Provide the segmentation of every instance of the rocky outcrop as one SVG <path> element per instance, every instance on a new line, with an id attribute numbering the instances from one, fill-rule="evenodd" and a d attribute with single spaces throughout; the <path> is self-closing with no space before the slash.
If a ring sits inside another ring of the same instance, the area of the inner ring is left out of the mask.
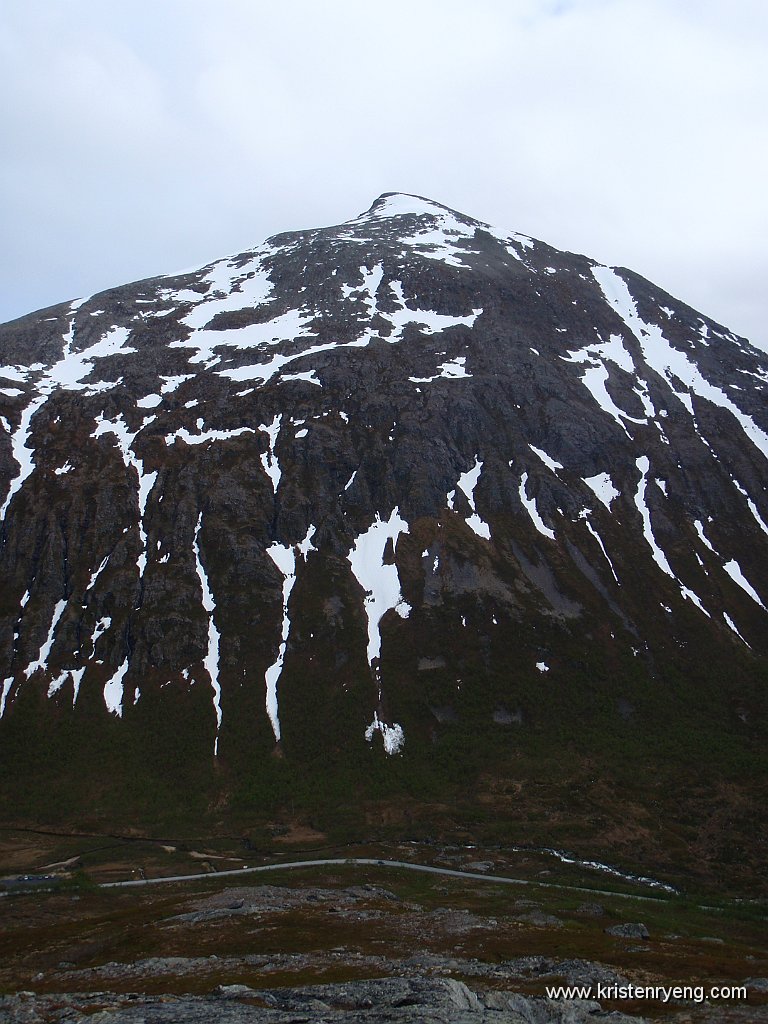
<path id="1" fill-rule="evenodd" d="M 623 938 L 637 938 L 646 940 L 650 938 L 648 930 L 644 924 L 640 923 L 621 923 L 605 929 L 606 934 L 616 937 Z"/>
<path id="2" fill-rule="evenodd" d="M 158 1024 L 182 1021 L 203 1024 L 294 1024 L 301 1022 L 360 1024 L 384 1024 L 418 1021 L 428 1024 L 486 1024 L 586 1024 L 600 1005 L 591 1001 L 552 1001 L 493 991 L 481 996 L 457 980 L 382 979 L 293 989 L 253 990 L 243 985 L 221 986 L 209 997 L 164 997 L 118 996 L 102 993 L 79 996 L 34 997 L 31 993 L 13 997 L 0 997 L 0 1019 L 13 1024 L 41 1024 L 60 1020 L 89 1021 L 95 1024 L 139 1024 L 149 1019 Z M 604 1018 L 616 1024 L 640 1021 L 615 1012 Z"/>
<path id="3" fill-rule="evenodd" d="M 423 1024 L 584 1024 L 597 1020 L 618 1024 L 644 1024 L 646 1017 L 602 1010 L 600 1004 L 591 1000 L 552 1000 L 527 997 L 511 992 L 493 990 L 480 993 L 453 979 L 440 980 L 389 978 L 296 988 L 257 990 L 244 985 L 222 985 L 205 997 L 165 995 L 116 994 L 107 992 L 37 996 L 30 991 L 0 998 L 0 1021 L 10 1024 L 56 1024 L 63 1021 L 97 1024 L 177 1024 L 180 1020 L 192 1024 L 351 1024 L 397 1024 L 418 1021 Z M 664 1015 L 663 1020 L 681 1024 L 754 1024 L 768 1020 L 768 1006 L 718 1006 L 705 1004 Z"/>

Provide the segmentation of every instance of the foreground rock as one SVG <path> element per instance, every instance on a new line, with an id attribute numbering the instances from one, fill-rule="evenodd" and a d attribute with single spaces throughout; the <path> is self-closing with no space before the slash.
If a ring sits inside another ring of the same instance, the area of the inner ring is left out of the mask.
<path id="1" fill-rule="evenodd" d="M 617 1011 L 603 1011 L 599 1003 L 589 1000 L 551 1000 L 527 997 L 508 991 L 479 992 L 454 979 L 433 979 L 421 978 L 392 978 L 284 989 L 256 990 L 244 985 L 219 986 L 206 997 L 100 993 L 37 996 L 30 991 L 0 998 L 0 1024 L 126 1024 L 338 1024 L 492 1024 L 598 1024 L 646 1024 L 648 1017 L 629 1016 Z M 687 1007 L 663 1018 L 668 1024 L 765 1024 L 768 1020 L 768 1006 L 700 1006 Z"/>
<path id="2" fill-rule="evenodd" d="M 605 928 L 605 933 L 614 937 L 627 938 L 637 938 L 647 940 L 650 938 L 649 932 L 646 926 L 641 923 L 624 923 Z"/>
<path id="3" fill-rule="evenodd" d="M 486 1024 L 579 1024 L 593 1020 L 600 1004 L 590 1001 L 553 1001 L 526 998 L 512 992 L 477 993 L 455 979 L 391 979 L 286 989 L 257 991 L 242 985 L 218 987 L 209 997 L 121 996 L 99 993 L 82 996 L 34 996 L 31 992 L 0 999 L 0 1023 L 21 1024 L 88 1021 L 93 1024 L 176 1024 L 181 1021 L 197 1024 L 319 1024 L 335 1022 L 373 1024 L 418 1021 L 424 1024 Z M 615 1013 L 600 1017 L 614 1024 L 628 1024 L 639 1019 Z"/>

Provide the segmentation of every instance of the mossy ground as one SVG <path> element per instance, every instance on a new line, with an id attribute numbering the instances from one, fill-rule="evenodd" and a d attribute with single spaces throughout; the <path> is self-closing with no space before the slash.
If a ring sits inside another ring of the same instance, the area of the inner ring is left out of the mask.
<path id="1" fill-rule="evenodd" d="M 559 960 L 578 958 L 607 966 L 638 982 L 694 984 L 733 983 L 768 972 L 765 904 L 701 903 L 698 897 L 641 899 L 619 883 L 616 896 L 590 894 L 572 887 L 577 883 L 595 884 L 595 878 L 564 864 L 546 876 L 547 887 L 540 885 L 543 857 L 521 855 L 517 869 L 532 884 L 515 886 L 438 877 L 373 866 L 320 867 L 240 877 L 235 882 L 214 876 L 190 883 L 129 890 L 107 890 L 82 887 L 5 898 L 0 933 L 0 988 L 7 992 L 29 989 L 39 992 L 112 990 L 203 994 L 219 984 L 246 984 L 256 988 L 347 980 L 401 972 L 403 962 L 416 953 L 453 959 L 453 966 L 442 971 L 477 986 L 510 988 L 502 964 L 515 958 L 540 955 Z M 264 912 L 192 923 L 172 920 L 200 906 L 217 893 L 240 895 L 250 886 L 276 886 Z M 167 970 L 121 978 L 87 971 L 110 963 L 131 964 L 148 957 L 207 958 L 191 972 Z M 604 928 L 622 921 L 643 921 L 651 933 L 649 942 L 608 937 Z M 533 906 L 560 919 L 561 927 L 540 927 L 519 918 Z M 539 995 L 553 978 L 517 978 L 512 988 Z M 602 903 L 604 914 L 590 917 L 579 910 L 584 901 Z M 325 896 L 321 901 L 295 900 L 295 896 L 321 887 Z M 477 977 L 477 964 L 498 968 L 498 977 Z M 354 908 L 348 909 L 349 888 L 370 885 L 368 892 L 356 888 Z M 624 1005 L 620 1009 L 648 1013 L 661 1007 Z M 259 966 L 237 960 L 253 954 L 266 958 Z M 276 907 L 281 891 L 291 896 L 284 908 Z M 104 853 L 91 850 L 94 865 Z"/>

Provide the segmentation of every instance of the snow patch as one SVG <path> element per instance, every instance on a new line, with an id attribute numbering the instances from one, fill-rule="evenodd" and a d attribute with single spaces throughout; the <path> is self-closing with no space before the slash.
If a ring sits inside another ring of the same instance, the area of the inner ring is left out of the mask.
<path id="1" fill-rule="evenodd" d="M 729 627 L 750 650 L 751 647 L 739 631 L 734 622 L 727 613 L 723 612 L 723 617 L 726 623 Z"/>
<path id="2" fill-rule="evenodd" d="M 396 564 L 385 565 L 383 559 L 388 540 L 395 548 L 400 534 L 409 532 L 408 524 L 399 516 L 399 508 L 395 506 L 388 521 L 383 521 L 377 512 L 374 523 L 362 534 L 356 538 L 348 556 L 352 571 L 365 593 L 364 606 L 368 622 L 368 634 L 367 657 L 370 667 L 379 660 L 381 647 L 380 622 L 387 611 L 407 606 L 402 596 Z"/>
<path id="3" fill-rule="evenodd" d="M 649 469 L 649 459 L 644 456 L 636 460 L 636 465 L 641 473 L 641 477 L 635 499 L 635 503 L 642 518 L 644 536 L 653 554 L 654 559 L 663 572 L 678 583 L 677 578 L 670 567 L 665 554 L 656 541 L 652 529 L 650 512 L 645 500 L 645 495 L 647 483 L 647 476 Z"/>
<path id="4" fill-rule="evenodd" d="M 474 240 L 476 227 L 481 226 L 475 222 L 468 224 L 446 209 L 414 197 L 398 196 L 385 199 L 380 206 L 367 216 L 377 218 L 394 217 L 413 214 L 424 218 L 413 234 L 399 238 L 399 244 L 411 249 L 421 257 L 438 261 L 459 268 L 465 267 L 465 257 L 476 252 L 465 246 L 458 246 L 458 242 Z"/>
<path id="5" fill-rule="evenodd" d="M 634 374 L 635 368 L 632 358 L 619 335 L 611 335 L 609 341 L 588 345 L 580 350 L 570 351 L 567 357 L 560 357 L 567 361 L 585 364 L 586 368 L 581 379 L 599 406 L 613 418 L 630 437 L 625 421 L 646 425 L 647 419 L 632 417 L 617 406 L 608 392 L 606 385 L 610 372 L 607 364 L 612 363 L 626 372 Z M 647 413 L 650 404 L 646 399 L 643 403 Z"/>
<path id="6" fill-rule="evenodd" d="M 94 650 L 99 637 L 110 628 L 112 621 L 111 617 L 105 615 L 96 622 L 92 638 L 92 645 Z"/>
<path id="7" fill-rule="evenodd" d="M 608 555 L 602 539 L 597 531 L 593 526 L 588 517 L 588 510 L 584 510 L 581 515 L 590 533 L 597 542 L 617 584 L 621 585 L 611 560 Z"/>
<path id="8" fill-rule="evenodd" d="M 138 432 L 130 432 L 120 413 L 115 420 L 108 420 L 100 414 L 96 421 L 96 427 L 91 436 L 96 438 L 106 434 L 112 434 L 116 439 L 126 469 L 134 468 L 138 479 L 138 501 L 139 513 L 138 526 L 141 548 L 137 561 L 139 580 L 143 577 L 147 560 L 147 538 L 144 526 L 147 501 L 158 474 L 154 471 L 148 473 L 144 473 L 143 460 L 136 456 L 131 447 Z"/>
<path id="9" fill-rule="evenodd" d="M 193 546 L 196 568 L 202 591 L 202 603 L 208 618 L 208 645 L 204 665 L 209 675 L 213 692 L 213 702 L 216 719 L 216 729 L 214 745 L 214 758 L 218 755 L 219 734 L 222 721 L 221 698 L 221 689 L 219 681 L 220 636 L 214 620 L 215 603 L 206 572 L 202 564 L 199 543 L 199 536 L 202 523 L 202 512 L 200 512 L 197 520 L 194 537 Z"/>
<path id="10" fill-rule="evenodd" d="M 150 394 L 136 401 L 137 407 L 146 409 L 155 408 L 162 403 L 162 397 L 158 394 Z"/>
<path id="11" fill-rule="evenodd" d="M 165 382 L 161 387 L 161 393 L 162 395 L 173 393 L 182 384 L 187 380 L 191 379 L 195 375 L 188 374 L 183 375 L 165 376 L 160 377 Z"/>
<path id="12" fill-rule="evenodd" d="M 105 684 L 103 692 L 104 700 L 106 706 L 109 712 L 115 714 L 119 717 L 122 717 L 122 705 L 124 693 L 124 678 L 128 669 L 128 660 L 126 658 L 109 681 Z"/>
<path id="13" fill-rule="evenodd" d="M 636 460 L 636 465 L 641 473 L 641 478 L 635 498 L 635 504 L 642 517 L 644 537 L 651 549 L 654 559 L 661 570 L 679 585 L 683 598 L 691 601 L 698 609 L 711 618 L 710 614 L 704 607 L 699 597 L 676 577 L 670 566 L 665 554 L 656 541 L 652 529 L 650 511 L 645 500 L 645 496 L 650 465 L 647 457 L 643 456 Z"/>
<path id="14" fill-rule="evenodd" d="M 409 380 L 414 383 L 428 383 L 441 378 L 446 379 L 468 379 L 474 376 L 466 371 L 466 357 L 460 356 L 438 365 L 439 373 L 433 375 L 425 378 L 409 377 Z"/>
<path id="15" fill-rule="evenodd" d="M 593 492 L 599 501 L 610 511 L 610 506 L 614 499 L 620 496 L 620 492 L 614 486 L 611 478 L 607 471 L 589 478 L 584 478 L 584 482 Z"/>
<path id="16" fill-rule="evenodd" d="M 746 491 L 737 480 L 733 479 L 733 482 L 737 489 L 746 500 L 753 517 L 763 532 L 768 536 L 768 526 L 762 518 L 754 502 Z"/>
<path id="17" fill-rule="evenodd" d="M 546 526 L 540 516 L 534 499 L 527 498 L 527 486 L 528 474 L 524 472 L 521 478 L 519 489 L 520 498 L 534 525 L 538 532 L 549 539 L 555 540 L 555 535 L 554 531 Z"/>
<path id="18" fill-rule="evenodd" d="M 744 575 L 738 563 L 734 558 L 722 566 L 734 582 L 764 610 L 767 610 L 760 597 Z"/>
<path id="19" fill-rule="evenodd" d="M 530 450 L 534 452 L 547 467 L 554 472 L 558 470 L 563 469 L 563 465 L 552 458 L 544 451 L 529 444 Z"/>
<path id="20" fill-rule="evenodd" d="M 456 485 L 464 494 L 470 507 L 471 515 L 464 520 L 475 534 L 483 539 L 490 540 L 491 536 L 489 525 L 478 515 L 476 508 L 474 494 L 483 466 L 483 462 L 479 460 L 479 456 L 475 455 L 475 462 L 472 468 L 461 475 Z M 455 489 L 447 494 L 446 499 L 448 508 L 454 512 Z"/>
<path id="21" fill-rule="evenodd" d="M 59 600 L 54 609 L 47 637 L 43 644 L 40 647 L 36 661 L 32 662 L 25 670 L 25 676 L 28 680 L 32 674 L 39 669 L 46 669 L 47 665 L 47 661 L 53 644 L 55 631 L 59 621 L 67 605 L 67 600 Z"/>
<path id="22" fill-rule="evenodd" d="M 593 266 L 592 272 L 603 293 L 607 303 L 611 306 L 639 342 L 646 364 L 667 381 L 672 391 L 693 416 L 691 393 L 731 412 L 740 424 L 746 435 L 764 456 L 768 458 L 768 435 L 744 412 L 740 409 L 722 389 L 712 384 L 704 377 L 699 368 L 686 353 L 675 348 L 664 335 L 659 326 L 642 320 L 637 311 L 636 304 L 625 281 L 611 267 Z"/>
<path id="23" fill-rule="evenodd" d="M 404 744 L 404 735 L 402 727 L 396 723 L 390 726 L 379 719 L 378 715 L 375 711 L 373 721 L 365 730 L 365 739 L 370 743 L 375 732 L 381 732 L 385 753 L 391 756 L 399 752 L 402 748 Z"/>
<path id="24" fill-rule="evenodd" d="M 283 374 L 280 378 L 279 383 L 283 383 L 293 381 L 304 381 L 320 387 L 323 387 L 321 381 L 317 379 L 315 370 L 314 370 L 290 374 Z"/>
<path id="25" fill-rule="evenodd" d="M 61 689 L 70 673 L 68 670 L 64 670 L 59 675 L 59 676 L 52 680 L 48 687 L 47 696 L 49 699 L 57 693 Z"/>
<path id="26" fill-rule="evenodd" d="M 266 473 L 272 482 L 273 491 L 276 495 L 281 475 L 281 471 L 277 457 L 275 453 L 275 448 L 280 431 L 282 418 L 282 414 L 277 414 L 269 425 L 260 425 L 259 430 L 267 433 L 269 440 L 268 452 L 260 454 L 260 460 Z"/>
<path id="27" fill-rule="evenodd" d="M 85 591 L 86 594 L 92 589 L 95 583 L 105 568 L 109 560 L 109 554 L 102 561 L 97 569 L 92 573 Z"/>
<path id="28" fill-rule="evenodd" d="M 714 553 L 717 553 L 705 534 L 702 523 L 696 519 L 693 524 L 700 539 L 708 549 Z"/>
<path id="29" fill-rule="evenodd" d="M 192 434 L 187 428 L 182 427 L 164 437 L 167 445 L 174 443 L 178 440 L 182 440 L 188 445 L 198 445 L 215 441 L 227 440 L 247 433 L 252 434 L 256 432 L 250 427 L 243 427 L 227 430 L 210 429 Z"/>
<path id="30" fill-rule="evenodd" d="M 316 531 L 314 526 L 310 525 L 304 540 L 297 545 L 285 545 L 275 542 L 267 549 L 267 553 L 283 577 L 282 596 L 282 618 L 281 635 L 277 658 L 265 672 L 266 698 L 266 708 L 276 742 L 280 742 L 281 734 L 278 697 L 278 682 L 281 675 L 291 625 L 288 610 L 289 599 L 296 580 L 296 550 L 300 553 L 305 561 L 310 550 L 316 550 L 311 541 Z"/>
<path id="31" fill-rule="evenodd" d="M 0 720 L 3 717 L 6 705 L 6 702 L 11 688 L 13 684 L 13 677 L 4 679 L 2 687 L 2 691 L 0 694 Z"/>

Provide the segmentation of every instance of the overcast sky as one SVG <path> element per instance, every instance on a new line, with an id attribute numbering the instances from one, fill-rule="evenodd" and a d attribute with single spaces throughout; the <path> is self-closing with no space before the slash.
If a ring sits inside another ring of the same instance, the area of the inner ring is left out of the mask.
<path id="1" fill-rule="evenodd" d="M 765 301 L 768 255 L 768 3 L 752 0 L 280 0 L 4 0 L 0 24 L 0 221 L 3 234 L 0 274 L 0 320 L 131 280 L 194 266 L 253 246 L 278 231 L 338 223 L 362 212 L 383 191 L 416 192 L 503 228 L 523 232 L 610 264 L 630 267 L 734 330 L 768 347 Z"/>

